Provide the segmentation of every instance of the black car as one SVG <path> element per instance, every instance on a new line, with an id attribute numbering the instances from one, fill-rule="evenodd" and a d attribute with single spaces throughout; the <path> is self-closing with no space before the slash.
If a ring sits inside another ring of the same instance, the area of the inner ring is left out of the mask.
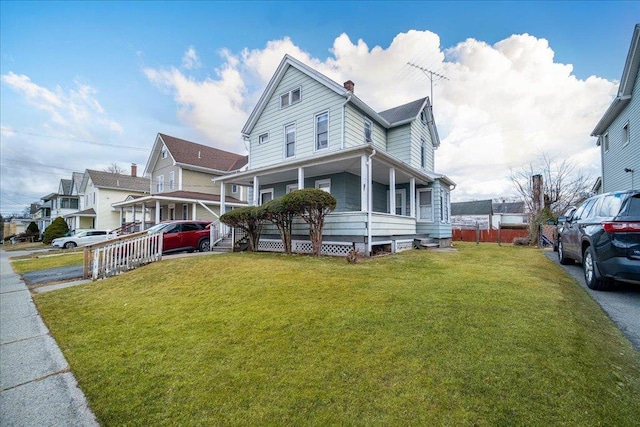
<path id="1" fill-rule="evenodd" d="M 561 264 L 568 264 L 575 261 L 582 263 L 587 287 L 596 290 L 610 290 L 613 286 L 614 280 L 640 284 L 640 189 L 596 195 L 586 200 L 568 217 L 560 217 L 558 229 L 558 256 Z"/>

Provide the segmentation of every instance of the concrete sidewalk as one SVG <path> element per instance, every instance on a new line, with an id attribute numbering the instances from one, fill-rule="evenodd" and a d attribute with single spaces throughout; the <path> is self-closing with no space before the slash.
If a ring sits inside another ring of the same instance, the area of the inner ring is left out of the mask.
<path id="1" fill-rule="evenodd" d="M 31 295 L 24 282 L 12 270 L 8 258 L 21 253 L 8 253 L 1 249 L 0 254 L 0 425 L 4 427 L 15 426 L 97 426 L 98 424 L 63 355 L 40 316 L 32 300 Z"/>

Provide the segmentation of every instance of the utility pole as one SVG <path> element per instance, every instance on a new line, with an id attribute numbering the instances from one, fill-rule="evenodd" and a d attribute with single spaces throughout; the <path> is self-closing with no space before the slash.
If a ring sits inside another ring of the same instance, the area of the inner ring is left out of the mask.
<path id="1" fill-rule="evenodd" d="M 430 70 L 426 68 L 410 62 L 407 62 L 407 65 L 411 66 L 420 70 L 425 74 L 430 81 L 430 102 L 433 107 L 434 103 L 433 98 L 433 84 L 434 76 L 440 79 L 449 80 L 446 76 L 437 73 Z"/>

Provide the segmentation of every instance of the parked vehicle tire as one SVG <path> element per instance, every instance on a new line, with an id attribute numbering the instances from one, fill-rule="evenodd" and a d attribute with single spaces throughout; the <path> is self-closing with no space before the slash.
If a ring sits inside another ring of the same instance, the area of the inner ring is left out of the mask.
<path id="1" fill-rule="evenodd" d="M 595 253 L 592 247 L 588 246 L 584 254 L 583 261 L 583 266 L 586 284 L 590 289 L 604 291 L 611 289 L 612 285 L 612 281 L 601 276 L 595 261 Z"/>
<path id="2" fill-rule="evenodd" d="M 573 259 L 567 258 L 565 257 L 563 245 L 562 241 L 558 241 L 558 255 L 559 263 L 563 265 L 569 265 L 574 263 Z"/>
<path id="3" fill-rule="evenodd" d="M 209 239 L 203 239 L 199 242 L 198 246 L 198 250 L 201 252 L 206 252 L 210 251 L 210 243 Z"/>
<path id="4" fill-rule="evenodd" d="M 75 248 L 77 246 L 76 243 L 72 242 L 68 242 L 64 244 L 64 248 L 69 249 Z"/>

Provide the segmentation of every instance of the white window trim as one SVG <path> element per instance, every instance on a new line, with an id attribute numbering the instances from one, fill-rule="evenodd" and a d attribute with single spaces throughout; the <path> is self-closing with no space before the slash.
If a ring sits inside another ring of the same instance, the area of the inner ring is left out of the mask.
<path id="1" fill-rule="evenodd" d="M 432 188 L 417 188 L 416 191 L 416 220 L 419 222 L 434 223 L 434 196 Z M 431 219 L 424 219 L 420 218 L 420 193 L 428 191 L 431 195 Z"/>
<path id="2" fill-rule="evenodd" d="M 365 117 L 364 120 L 363 128 L 364 134 L 364 139 L 365 143 L 373 143 L 374 137 L 374 129 L 373 122 L 369 119 Z M 371 130 L 370 139 L 371 140 L 367 140 L 366 131 L 367 124 L 369 124 Z"/>
<path id="3" fill-rule="evenodd" d="M 301 86 L 292 89 L 287 92 L 281 93 L 278 98 L 279 105 L 280 109 L 283 109 L 291 106 L 301 102 L 302 100 L 302 95 Z M 292 100 L 292 93 L 296 91 L 297 90 L 301 91 L 300 92 L 300 96 L 298 100 L 294 102 Z M 283 106 L 282 103 L 282 99 L 284 95 L 288 95 L 288 104 Z"/>
<path id="4" fill-rule="evenodd" d="M 163 158 L 163 159 L 168 157 L 168 151 L 167 147 L 163 145 L 161 152 L 161 158 Z"/>
<path id="5" fill-rule="evenodd" d="M 396 188 L 395 191 L 396 195 L 399 194 L 401 195 L 401 216 L 406 216 L 406 192 L 404 188 Z M 391 214 L 393 214 L 398 215 L 394 212 L 390 212 L 390 190 L 387 190 L 387 211 Z M 398 205 L 396 205 L 397 209 Z"/>
<path id="6" fill-rule="evenodd" d="M 440 207 L 441 205 L 440 214 L 440 222 L 446 224 L 451 224 L 450 201 L 450 191 L 441 187 L 440 192 Z M 444 205 L 443 200 L 446 193 L 446 205 Z M 446 208 L 447 217 L 445 220 L 444 216 L 444 212 Z"/>
<path id="7" fill-rule="evenodd" d="M 292 122 L 285 125 L 284 126 L 284 158 L 287 159 L 294 158 L 296 157 L 297 133 L 297 126 L 296 122 Z M 292 156 L 288 156 L 287 153 L 287 128 L 291 126 L 295 127 L 294 128 L 294 134 L 295 136 L 293 145 L 294 147 Z"/>
<path id="8" fill-rule="evenodd" d="M 316 180 L 315 183 L 315 188 L 317 189 L 321 189 L 321 186 L 327 184 L 328 184 L 329 188 L 328 194 L 329 192 L 331 195 L 331 180 L 330 178 L 328 179 Z"/>
<path id="9" fill-rule="evenodd" d="M 631 138 L 630 137 L 630 132 L 629 121 L 628 121 L 623 125 L 622 129 L 622 133 L 623 139 L 626 135 L 626 141 L 624 138 L 622 142 L 622 147 L 626 147 L 629 143 Z"/>
<path id="10" fill-rule="evenodd" d="M 422 138 L 421 139 L 421 157 L 420 161 L 421 167 L 422 169 L 426 169 L 426 165 L 427 163 L 426 159 L 427 151 L 427 146 L 426 139 Z"/>
<path id="11" fill-rule="evenodd" d="M 314 116 L 314 151 L 323 151 L 328 149 L 329 147 L 329 121 L 330 119 L 329 114 L 329 110 L 318 113 Z M 327 146 L 323 148 L 318 148 L 318 131 L 317 126 L 319 117 L 326 114 L 327 118 Z"/>
<path id="12" fill-rule="evenodd" d="M 164 175 L 160 175 L 157 177 L 156 184 L 156 192 L 160 193 L 164 192 Z"/>
<path id="13" fill-rule="evenodd" d="M 259 204 L 260 205 L 262 205 L 262 198 L 263 194 L 271 194 L 271 200 L 275 199 L 274 198 L 274 188 L 267 188 L 269 189 L 264 189 L 260 190 L 259 195 L 259 200 L 258 198 Z"/>
<path id="14" fill-rule="evenodd" d="M 269 132 L 265 132 L 267 133 L 263 133 L 258 136 L 258 143 L 259 145 L 263 144 L 267 144 L 269 141 Z M 263 142 L 261 138 L 265 136 L 266 136 L 266 141 Z"/>
<path id="15" fill-rule="evenodd" d="M 169 178 L 169 188 L 170 190 L 174 190 L 175 186 L 175 173 L 174 171 L 170 171 Z"/>
<path id="16" fill-rule="evenodd" d="M 286 186 L 285 193 L 287 194 L 298 189 L 298 184 L 296 183 L 292 184 L 287 184 Z"/>
<path id="17" fill-rule="evenodd" d="M 603 148 L 605 153 L 607 153 L 609 150 L 609 133 L 605 133 L 603 136 Z"/>
<path id="18" fill-rule="evenodd" d="M 238 185 L 236 184 L 232 184 L 231 187 L 231 193 L 233 194 L 237 194 L 238 192 Z"/>

